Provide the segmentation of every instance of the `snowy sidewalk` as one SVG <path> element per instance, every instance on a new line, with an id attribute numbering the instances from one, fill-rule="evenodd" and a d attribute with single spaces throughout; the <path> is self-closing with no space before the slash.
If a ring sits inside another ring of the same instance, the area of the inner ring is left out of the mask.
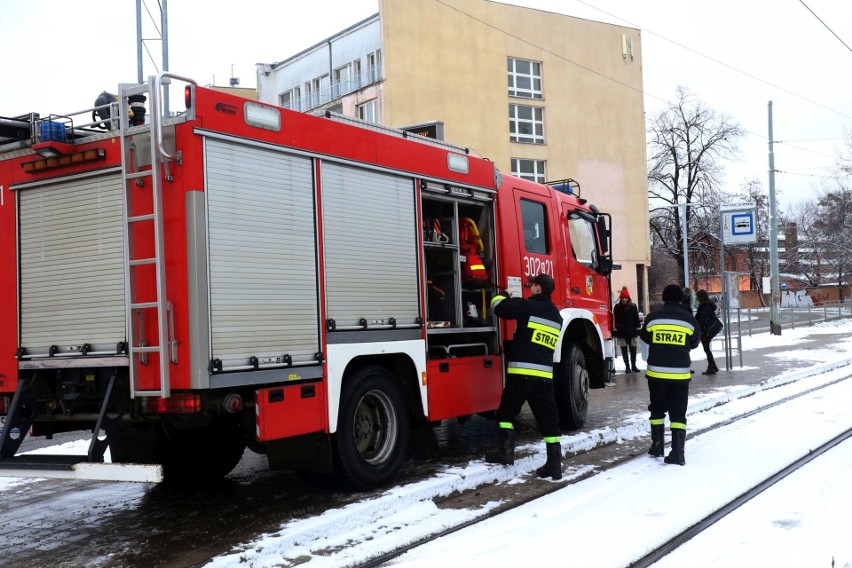
<path id="1" fill-rule="evenodd" d="M 852 416 L 848 411 L 852 398 L 852 381 L 848 380 L 687 441 L 685 467 L 666 465 L 661 460 L 645 456 L 410 551 L 389 565 L 412 566 L 450 565 L 508 567 L 545 563 L 560 556 L 576 566 L 609 568 L 627 566 L 762 481 L 852 426 Z M 776 558 L 729 558 L 726 565 L 813 566 L 815 551 L 831 554 L 842 567 L 852 561 L 852 547 L 844 520 L 852 506 L 852 443 L 846 443 L 837 450 L 845 455 L 845 472 L 839 472 L 846 481 L 837 485 L 836 517 L 821 512 L 819 525 L 784 532 L 784 540 L 771 542 Z M 725 413 L 760 406 L 759 399 L 772 393 L 768 391 L 728 404 Z M 767 537 L 753 527 L 742 527 L 741 538 L 746 542 Z M 689 558 L 686 566 L 706 566 L 699 558 Z M 849 371 L 840 369 L 833 372 L 841 376 Z M 718 543 L 722 549 L 734 543 Z"/>

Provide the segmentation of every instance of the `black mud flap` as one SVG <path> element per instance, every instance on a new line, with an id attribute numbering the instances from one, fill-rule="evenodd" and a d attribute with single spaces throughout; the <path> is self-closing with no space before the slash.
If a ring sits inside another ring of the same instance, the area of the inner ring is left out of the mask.
<path id="1" fill-rule="evenodd" d="M 597 372 L 593 372 L 590 368 L 589 385 L 589 389 L 598 389 L 605 388 L 605 383 L 612 379 L 615 374 L 615 367 L 613 359 L 603 359 L 597 369 Z"/>

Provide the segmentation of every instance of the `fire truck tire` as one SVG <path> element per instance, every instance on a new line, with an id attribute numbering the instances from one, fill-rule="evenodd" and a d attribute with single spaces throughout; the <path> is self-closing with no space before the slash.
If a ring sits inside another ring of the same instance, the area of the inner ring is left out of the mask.
<path id="1" fill-rule="evenodd" d="M 556 367 L 554 377 L 555 395 L 559 417 L 559 426 L 564 431 L 576 430 L 583 426 L 587 417 L 589 398 L 589 376 L 583 351 L 579 344 L 575 343 L 569 347 L 568 354 Z"/>
<path id="2" fill-rule="evenodd" d="M 392 480 L 403 462 L 409 437 L 409 420 L 408 411 L 399 388 L 388 370 L 380 366 L 369 366 L 358 370 L 344 388 L 341 398 L 337 432 L 334 437 L 335 473 L 344 485 L 357 489 L 367 489 L 385 484 Z"/>

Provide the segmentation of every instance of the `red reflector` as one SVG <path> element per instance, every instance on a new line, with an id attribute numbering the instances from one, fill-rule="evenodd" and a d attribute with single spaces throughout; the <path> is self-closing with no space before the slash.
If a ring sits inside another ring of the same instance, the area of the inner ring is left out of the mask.
<path id="1" fill-rule="evenodd" d="M 0 396 L 0 415 L 7 415 L 11 406 L 11 402 L 14 395 L 9 394 L 5 394 Z"/>
<path id="2" fill-rule="evenodd" d="M 197 413 L 201 411 L 201 398 L 199 394 L 187 393 L 177 393 L 167 398 L 155 397 L 151 397 L 144 399 L 144 412 L 150 414 L 186 414 Z"/>

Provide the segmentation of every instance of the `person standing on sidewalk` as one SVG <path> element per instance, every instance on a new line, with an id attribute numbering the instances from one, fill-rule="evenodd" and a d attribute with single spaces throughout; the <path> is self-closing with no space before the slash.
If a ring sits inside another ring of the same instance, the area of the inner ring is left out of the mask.
<path id="1" fill-rule="evenodd" d="M 562 479 L 561 437 L 553 383 L 553 359 L 563 321 L 558 309 L 550 299 L 555 287 L 554 279 L 545 274 L 539 274 L 531 280 L 531 295 L 528 299 L 511 297 L 511 292 L 507 291 L 497 294 L 491 302 L 494 314 L 501 318 L 518 321 L 507 355 L 508 360 L 506 382 L 496 416 L 499 426 L 498 451 L 486 453 L 486 462 L 507 465 L 514 464 L 515 431 L 513 422 L 525 401 L 528 403 L 546 444 L 547 456 L 546 463 L 536 471 L 538 477 L 550 477 L 555 480 Z"/>
<path id="2" fill-rule="evenodd" d="M 714 357 L 710 348 L 710 343 L 713 338 L 718 332 L 715 326 L 718 319 L 716 315 L 716 305 L 709 297 L 708 293 L 703 288 L 697 291 L 696 297 L 699 303 L 695 316 L 701 328 L 701 333 L 700 340 L 708 362 L 707 370 L 701 374 L 708 375 L 716 374 L 719 370 L 715 362 Z"/>
<path id="3" fill-rule="evenodd" d="M 641 327 L 637 305 L 631 301 L 628 289 L 625 285 L 620 292 L 618 301 L 613 308 L 614 330 L 617 345 L 620 349 L 625 365 L 625 373 L 636 373 L 640 372 L 636 365 L 637 338 Z M 628 362 L 628 349 L 631 357 Z"/>
<path id="4" fill-rule="evenodd" d="M 700 329 L 697 320 L 681 306 L 683 291 L 678 285 L 670 284 L 664 288 L 662 295 L 664 305 L 646 316 L 640 337 L 648 346 L 647 368 L 645 372 L 649 387 L 650 400 L 649 408 L 652 443 L 648 453 L 655 457 L 663 456 L 665 415 L 669 415 L 672 442 L 671 451 L 664 461 L 670 464 L 685 465 L 686 416 L 691 375 L 691 364 L 690 351 L 698 346 Z"/>

